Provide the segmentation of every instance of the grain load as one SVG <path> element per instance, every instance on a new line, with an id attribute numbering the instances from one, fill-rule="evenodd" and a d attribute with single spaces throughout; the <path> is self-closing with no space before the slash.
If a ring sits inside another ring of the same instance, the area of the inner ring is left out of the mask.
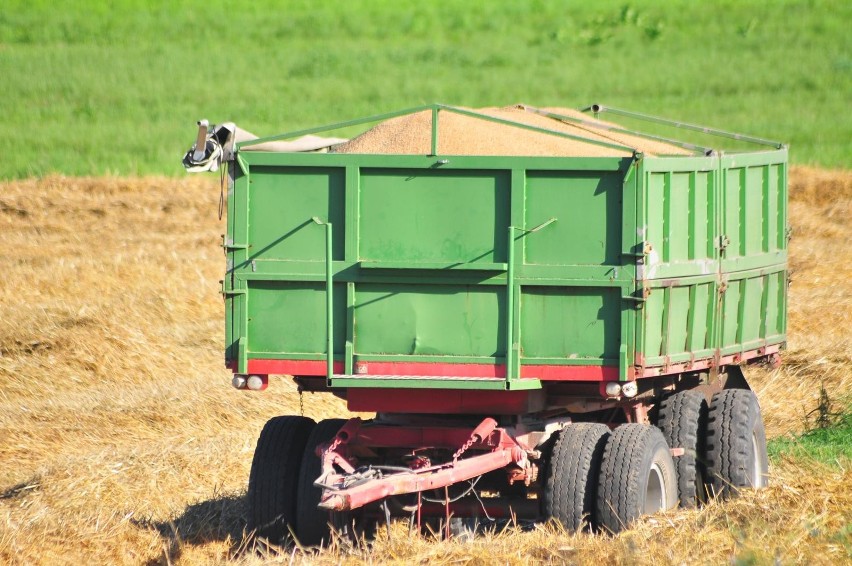
<path id="1" fill-rule="evenodd" d="M 440 110 L 438 121 L 438 154 L 447 155 L 590 157 L 628 157 L 636 150 L 649 155 L 690 155 L 689 151 L 677 146 L 640 137 L 611 131 L 617 125 L 595 119 L 575 110 L 560 108 L 548 108 L 541 111 L 521 105 L 499 108 L 463 109 L 487 116 L 573 136 L 571 138 L 491 121 L 486 118 L 459 114 L 450 110 Z M 425 155 L 431 153 L 432 111 L 426 110 L 384 121 L 352 140 L 336 147 L 334 151 L 340 153 L 394 154 Z M 558 119 L 544 115 L 540 112 L 562 115 L 581 122 Z M 594 142 L 602 142 L 622 147 L 610 147 Z"/>

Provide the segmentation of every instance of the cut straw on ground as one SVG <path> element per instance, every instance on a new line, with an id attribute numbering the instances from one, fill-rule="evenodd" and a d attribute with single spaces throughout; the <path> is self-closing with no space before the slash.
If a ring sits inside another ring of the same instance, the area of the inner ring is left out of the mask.
<path id="1" fill-rule="evenodd" d="M 263 550 L 244 537 L 246 481 L 257 435 L 269 417 L 300 412 L 297 389 L 285 378 L 273 377 L 268 391 L 258 394 L 233 391 L 222 359 L 223 303 L 218 290 L 224 267 L 220 235 L 226 228 L 217 218 L 219 182 L 211 178 L 46 178 L 0 184 L 0 268 L 4 279 L 0 292 L 0 560 L 11 564 L 289 562 L 352 564 L 367 562 L 454 564 L 603 563 L 716 563 L 728 561 L 833 564 L 852 561 L 852 502 L 848 486 L 852 479 L 852 462 L 823 465 L 782 457 L 771 465 L 772 486 L 696 510 L 649 517 L 616 537 L 568 534 L 553 526 L 514 528 L 467 543 L 437 543 L 409 536 L 405 524 L 395 524 L 389 541 L 383 533 L 372 548 L 351 548 L 340 541 L 322 552 Z M 795 168 L 791 172 L 790 215 L 792 225 L 789 347 L 780 370 L 756 369 L 749 373 L 761 402 L 769 438 L 800 433 L 820 399 L 820 384 L 840 407 L 849 402 L 852 389 L 852 307 L 852 173 Z M 331 396 L 305 395 L 304 413 L 314 419 L 346 415 L 344 404 Z"/>

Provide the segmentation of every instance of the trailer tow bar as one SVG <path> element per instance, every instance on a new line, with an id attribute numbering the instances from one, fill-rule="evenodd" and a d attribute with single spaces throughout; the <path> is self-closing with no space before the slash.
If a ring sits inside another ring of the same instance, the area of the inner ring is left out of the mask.
<path id="1" fill-rule="evenodd" d="M 324 490 L 318 508 L 336 512 L 350 511 L 391 496 L 418 493 L 418 506 L 421 492 L 445 488 L 512 465 L 520 469 L 511 471 L 512 477 L 524 477 L 530 468 L 526 451 L 492 419 L 487 418 L 476 427 L 466 442 L 454 453 L 452 462 L 409 469 L 394 468 L 387 476 L 382 473 L 381 466 L 356 469 L 340 451 L 348 442 L 358 442 L 359 419 L 349 420 L 328 447 L 320 448 L 323 461 L 323 473 L 314 484 Z M 459 459 L 465 452 L 473 447 L 488 448 L 489 452 L 466 458 Z M 335 465 L 343 472 L 337 472 Z"/>

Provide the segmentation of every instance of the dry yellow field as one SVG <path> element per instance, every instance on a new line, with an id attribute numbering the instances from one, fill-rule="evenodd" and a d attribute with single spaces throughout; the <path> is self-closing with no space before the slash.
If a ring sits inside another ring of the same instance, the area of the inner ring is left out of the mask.
<path id="1" fill-rule="evenodd" d="M 225 224 L 217 219 L 218 179 L 210 176 L 181 179 L 54 178 L 0 183 L 0 274 L 0 563 L 24 564 L 253 563 L 272 561 L 338 564 L 368 562 L 455 564 L 601 563 L 720 563 L 728 561 L 835 564 L 852 561 L 852 463 L 829 467 L 789 460 L 773 462 L 771 487 L 731 501 L 646 519 L 616 537 L 567 534 L 548 524 L 526 532 L 514 528 L 470 542 L 435 543 L 409 536 L 405 525 L 395 525 L 390 540 L 383 533 L 370 549 L 353 549 L 339 543 L 318 553 L 297 549 L 279 553 L 254 547 L 244 540 L 244 496 L 256 435 L 270 416 L 299 412 L 299 398 L 290 382 L 275 377 L 265 393 L 244 393 L 233 390 L 222 362 L 223 302 L 217 290 L 225 263 L 219 243 Z M 834 400 L 849 403 L 852 384 L 852 173 L 794 168 L 791 175 L 791 269 L 789 347 L 782 369 L 753 371 L 752 378 L 763 408 L 769 438 L 801 431 L 806 413 L 817 406 L 820 381 Z M 304 412 L 314 418 L 345 414 L 344 406 L 333 398 L 305 396 Z"/>

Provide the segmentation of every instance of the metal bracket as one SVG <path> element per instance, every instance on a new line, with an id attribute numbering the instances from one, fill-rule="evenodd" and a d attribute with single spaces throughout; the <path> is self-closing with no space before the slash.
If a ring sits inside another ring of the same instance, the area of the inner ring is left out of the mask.
<path id="1" fill-rule="evenodd" d="M 329 222 L 324 222 L 319 217 L 315 216 L 311 218 L 314 223 L 321 226 L 325 226 L 326 240 L 326 320 L 327 327 L 326 329 L 327 337 L 327 382 L 330 386 L 333 376 L 333 360 L 334 356 L 333 347 L 333 276 L 332 253 L 332 224 Z"/>
<path id="2" fill-rule="evenodd" d="M 514 290 L 514 253 L 515 241 L 514 232 L 519 231 L 524 235 L 537 232 L 558 220 L 553 217 L 531 229 L 527 229 L 510 225 L 508 226 L 507 261 L 506 320 L 506 335 L 507 339 L 506 358 L 506 383 L 507 389 L 511 389 L 511 383 L 519 378 L 519 361 L 520 357 L 519 346 L 515 339 L 514 332 L 514 307 L 515 303 Z"/>
<path id="3" fill-rule="evenodd" d="M 643 260 L 643 259 L 653 251 L 653 247 L 651 243 L 647 241 L 639 242 L 635 247 L 638 251 L 626 252 L 625 251 L 622 255 L 630 257 L 635 258 L 639 261 Z"/>
<path id="4" fill-rule="evenodd" d="M 647 299 L 651 294 L 651 288 L 647 287 L 643 287 L 634 294 L 622 296 L 622 300 L 629 301 L 634 303 L 633 307 L 637 309 L 642 308 Z"/>
<path id="5" fill-rule="evenodd" d="M 224 235 L 221 235 L 222 239 L 222 246 L 226 252 L 237 250 L 245 250 L 250 247 L 246 244 L 235 244 L 232 239 L 228 238 Z"/>
<path id="6" fill-rule="evenodd" d="M 227 290 L 225 287 L 225 281 L 220 279 L 221 288 L 220 293 L 225 296 L 229 296 L 246 295 L 248 291 L 245 289 L 233 289 Z"/>

